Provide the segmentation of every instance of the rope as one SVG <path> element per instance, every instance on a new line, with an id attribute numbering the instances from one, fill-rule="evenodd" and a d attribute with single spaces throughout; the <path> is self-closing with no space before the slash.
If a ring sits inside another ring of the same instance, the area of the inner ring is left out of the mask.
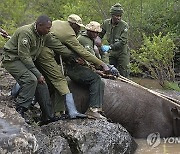
<path id="1" fill-rule="evenodd" d="M 145 90 L 157 96 L 169 101 L 171 103 L 179 107 L 180 107 L 180 101 L 176 99 L 162 94 L 149 89 L 138 84 L 120 75 L 117 79 L 130 84 L 134 86 Z"/>

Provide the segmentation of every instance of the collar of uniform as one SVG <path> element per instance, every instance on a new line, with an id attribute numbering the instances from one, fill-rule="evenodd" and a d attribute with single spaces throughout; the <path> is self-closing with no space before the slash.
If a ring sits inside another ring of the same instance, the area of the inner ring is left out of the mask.
<path id="1" fill-rule="evenodd" d="M 88 37 L 87 32 L 88 31 L 83 31 L 80 33 L 83 37 L 84 36 Z"/>
<path id="2" fill-rule="evenodd" d="M 84 31 L 79 35 L 81 35 L 88 38 L 94 42 L 94 39 L 92 39 L 87 35 L 87 31 L 88 30 Z"/>
<path id="3" fill-rule="evenodd" d="M 38 32 L 36 28 L 36 22 L 32 24 L 32 28 L 35 34 L 39 37 L 41 37 L 41 36 Z"/>
<path id="4" fill-rule="evenodd" d="M 109 25 L 112 25 L 112 27 L 115 27 L 119 25 L 121 21 L 117 24 L 115 25 L 112 24 L 112 19 L 109 20 Z"/>

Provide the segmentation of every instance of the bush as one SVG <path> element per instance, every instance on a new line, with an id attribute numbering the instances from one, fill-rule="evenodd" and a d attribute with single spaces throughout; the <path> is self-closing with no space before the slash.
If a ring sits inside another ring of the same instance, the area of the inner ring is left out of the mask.
<path id="1" fill-rule="evenodd" d="M 175 46 L 172 39 L 171 40 L 170 34 L 165 35 L 167 36 L 162 36 L 162 32 L 161 34 L 160 32 L 158 36 L 154 35 L 152 36 L 154 37 L 148 37 L 145 35 L 143 35 L 144 41 L 144 43 L 139 50 L 131 50 L 131 57 L 134 62 L 131 65 L 131 69 L 133 73 L 141 73 L 143 72 L 142 68 L 143 68 L 147 69 L 151 77 L 155 79 L 158 79 L 160 84 L 163 86 L 165 81 L 174 81 L 175 79 L 174 66 L 174 60 L 173 62 L 174 54 L 174 50 Z"/>

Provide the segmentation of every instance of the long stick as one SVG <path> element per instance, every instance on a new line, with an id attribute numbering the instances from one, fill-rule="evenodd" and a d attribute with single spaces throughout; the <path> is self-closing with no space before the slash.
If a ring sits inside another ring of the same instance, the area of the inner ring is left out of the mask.
<path id="1" fill-rule="evenodd" d="M 167 96 L 162 94 L 149 89 L 138 84 L 120 75 L 118 78 L 120 80 L 135 86 L 143 89 L 149 92 L 154 94 L 155 95 L 167 100 L 173 104 L 179 107 L 180 107 L 180 101 L 171 97 Z"/>
<path id="2" fill-rule="evenodd" d="M 60 55 L 59 54 L 60 63 L 63 76 L 64 74 L 64 69 L 62 60 L 62 56 Z"/>

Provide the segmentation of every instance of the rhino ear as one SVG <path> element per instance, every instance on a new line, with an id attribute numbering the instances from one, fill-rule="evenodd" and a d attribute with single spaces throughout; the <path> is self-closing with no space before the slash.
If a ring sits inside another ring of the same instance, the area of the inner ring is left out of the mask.
<path id="1" fill-rule="evenodd" d="M 178 109 L 176 108 L 178 107 L 173 107 L 175 108 L 171 108 L 171 110 L 173 118 L 175 117 L 179 117 L 180 119 L 180 110 Z"/>
<path id="2" fill-rule="evenodd" d="M 174 135 L 176 136 L 180 136 L 180 110 L 178 109 L 176 108 L 178 107 L 173 107 L 175 108 L 171 108 L 172 115 L 173 121 L 173 127 Z"/>

